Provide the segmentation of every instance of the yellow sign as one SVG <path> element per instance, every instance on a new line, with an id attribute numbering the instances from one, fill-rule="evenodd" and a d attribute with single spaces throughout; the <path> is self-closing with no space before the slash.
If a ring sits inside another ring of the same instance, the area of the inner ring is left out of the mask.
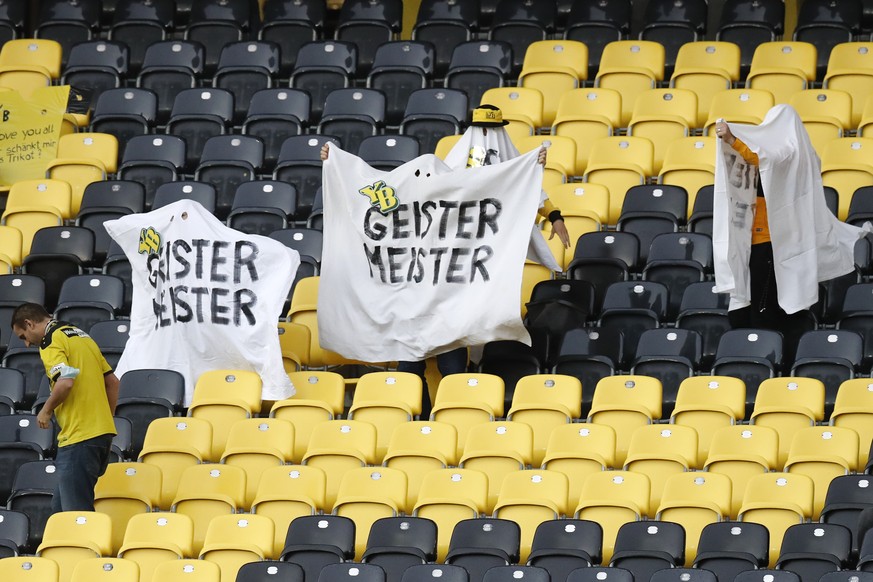
<path id="1" fill-rule="evenodd" d="M 0 184 L 7 186 L 21 180 L 45 178 L 46 165 L 56 157 L 63 116 L 66 109 L 70 86 L 46 87 L 36 92 L 28 99 L 14 91 L 0 91 Z"/>

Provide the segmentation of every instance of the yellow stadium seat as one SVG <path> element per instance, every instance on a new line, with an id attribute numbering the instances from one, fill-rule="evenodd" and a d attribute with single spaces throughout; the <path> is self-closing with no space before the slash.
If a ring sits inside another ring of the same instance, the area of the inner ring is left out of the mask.
<path id="1" fill-rule="evenodd" d="M 540 90 L 543 96 L 543 124 L 549 127 L 553 124 L 562 95 L 579 87 L 587 78 L 588 52 L 587 46 L 582 42 L 570 40 L 544 40 L 531 43 L 525 52 L 523 65 L 518 80 L 518 86 Z"/>
<path id="2" fill-rule="evenodd" d="M 661 418 L 662 406 L 662 385 L 656 378 L 634 375 L 618 375 L 602 378 L 595 388 L 588 422 L 596 424 L 607 424 L 615 430 L 616 437 L 615 454 L 615 467 L 624 466 L 632 434 L 636 428 L 647 425 Z"/>
<path id="3" fill-rule="evenodd" d="M 26 98 L 31 98 L 34 93 L 43 88 L 51 86 L 52 80 L 48 70 L 42 67 L 38 66 L 0 65 L 0 89 L 10 89 L 16 91 Z"/>
<path id="4" fill-rule="evenodd" d="M 46 523 L 42 541 L 36 551 L 37 556 L 54 560 L 59 566 L 59 582 L 69 582 L 76 564 L 84 559 L 98 557 L 110 556 L 112 551 L 111 520 L 109 516 L 98 512 L 78 511 L 64 511 L 50 515 Z"/>
<path id="5" fill-rule="evenodd" d="M 741 53 L 739 46 L 731 42 L 717 41 L 698 41 L 683 44 L 679 49 L 673 74 L 670 80 L 670 87 L 693 90 L 698 98 L 698 105 L 696 127 L 703 127 L 709 114 L 711 102 L 715 94 L 731 88 L 740 79 Z"/>
<path id="6" fill-rule="evenodd" d="M 167 561 L 181 560 L 193 556 L 193 538 L 194 524 L 190 517 L 184 514 L 166 513 L 147 513 L 133 516 L 124 533 L 124 541 L 118 553 L 119 557 L 138 563 L 140 574 L 140 582 L 152 582 L 155 569 L 160 564 Z"/>
<path id="7" fill-rule="evenodd" d="M 673 89 L 652 89 L 641 92 L 635 101 L 631 118 L 628 127 L 628 135 L 650 139 L 654 147 L 653 172 L 660 172 L 668 146 L 677 139 L 689 136 L 696 123 L 697 95 L 689 89 Z"/>
<path id="8" fill-rule="evenodd" d="M 664 485 L 667 479 L 675 474 L 695 469 L 697 465 L 697 437 L 696 430 L 690 427 L 679 425 L 666 426 L 660 425 L 648 425 L 634 429 L 623 470 L 646 474 L 650 481 L 650 507 L 655 508 L 659 506 Z"/>
<path id="9" fill-rule="evenodd" d="M 745 87 L 766 90 L 772 93 L 777 104 L 787 104 L 793 94 L 808 88 L 814 83 L 816 77 L 817 53 L 815 45 L 807 42 L 793 41 L 774 41 L 761 43 L 755 50 Z"/>
<path id="10" fill-rule="evenodd" d="M 544 96 L 539 90 L 525 87 L 497 87 L 486 90 L 482 96 L 480 103 L 494 105 L 500 109 L 504 120 L 511 122 L 505 127 L 514 141 L 526 132 L 529 135 L 533 135 L 537 129 L 544 126 L 543 111 Z M 514 133 L 513 126 L 515 129 L 518 133 Z"/>
<path id="11" fill-rule="evenodd" d="M 152 420 L 149 424 L 138 460 L 143 463 L 153 464 L 159 467 L 162 475 L 161 488 L 161 510 L 168 510 L 175 496 L 177 487 L 183 471 L 188 467 L 207 461 L 211 453 L 212 441 L 212 425 L 207 421 L 195 418 L 179 418 L 169 417 Z"/>
<path id="12" fill-rule="evenodd" d="M 325 503 L 328 507 L 333 507 L 343 474 L 350 469 L 376 464 L 376 428 L 370 423 L 352 420 L 331 420 L 317 425 L 313 428 L 303 460 L 303 464 L 320 468 L 324 471 L 326 476 Z"/>
<path id="13" fill-rule="evenodd" d="M 5 580 L 14 580 L 24 582 L 57 582 L 59 578 L 59 569 L 57 564 L 53 559 L 30 556 L 21 556 L 19 557 L 8 557 L 0 560 L 0 576 Z"/>
<path id="14" fill-rule="evenodd" d="M 49 206 L 33 206 L 29 207 L 21 207 L 5 210 L 0 223 L 18 229 L 22 236 L 22 255 L 26 257 L 30 253 L 32 241 L 35 233 L 42 228 L 54 226 L 59 226 L 63 224 L 63 217 L 56 208 Z"/>
<path id="15" fill-rule="evenodd" d="M 394 429 L 401 424 L 411 421 L 421 413 L 422 390 L 422 379 L 415 374 L 407 372 L 371 372 L 360 377 L 355 388 L 353 400 L 347 418 L 368 422 L 374 425 L 377 431 L 377 460 L 381 461 L 386 451 Z"/>
<path id="16" fill-rule="evenodd" d="M 538 466 L 542 464 L 549 438 L 553 428 L 570 423 L 581 416 L 582 387 L 581 382 L 575 377 L 557 374 L 542 374 L 522 377 L 517 383 L 513 395 L 512 405 L 507 415 L 507 420 L 524 422 L 533 428 L 533 453 L 532 466 Z"/>
<path id="17" fill-rule="evenodd" d="M 559 518 L 567 514 L 568 478 L 561 472 L 545 470 L 532 470 L 511 472 L 504 479 L 498 495 L 493 515 L 497 518 L 515 521 L 521 529 L 520 546 L 520 562 L 525 562 L 529 554 L 536 529 L 543 522 Z"/>
<path id="18" fill-rule="evenodd" d="M 860 122 L 866 99 L 873 91 L 873 42 L 846 42 L 834 46 L 830 53 L 827 70 L 823 82 L 823 88 L 845 91 L 852 96 L 852 114 L 851 125 L 856 128 Z"/>
<path id="19" fill-rule="evenodd" d="M 711 101 L 709 114 L 704 125 L 704 135 L 712 135 L 716 121 L 721 118 L 730 123 L 761 124 L 766 114 L 775 104 L 774 96 L 768 91 L 760 89 L 729 89 L 716 94 Z"/>
<path id="20" fill-rule="evenodd" d="M 868 97 L 866 101 L 862 112 L 862 116 L 857 128 L 857 135 L 860 137 L 873 137 L 873 100 Z"/>
<path id="21" fill-rule="evenodd" d="M 439 384 L 431 415 L 432 420 L 449 423 L 455 427 L 458 433 L 457 453 L 459 457 L 463 451 L 467 434 L 470 427 L 476 424 L 493 420 L 504 415 L 504 397 L 505 387 L 502 379 L 496 375 L 473 373 L 450 374 L 442 378 Z"/>
<path id="22" fill-rule="evenodd" d="M 813 519 L 817 519 L 823 507 L 828 487 L 834 477 L 856 471 L 859 445 L 858 435 L 854 430 L 847 428 L 824 426 L 817 426 L 801 429 L 794 434 L 784 470 L 787 473 L 808 475 L 812 480 L 814 485 Z"/>
<path id="23" fill-rule="evenodd" d="M 760 384 L 755 400 L 755 404 L 750 420 L 751 424 L 772 427 L 779 435 L 779 448 L 778 467 L 784 467 L 794 434 L 801 429 L 813 425 L 824 419 L 824 384 L 818 379 L 795 377 L 768 378 Z"/>
<path id="24" fill-rule="evenodd" d="M 289 399 L 278 401 L 270 409 L 270 417 L 291 421 L 295 428 L 295 444 L 293 460 L 299 461 L 303 458 L 313 427 L 319 423 L 332 420 L 342 414 L 344 409 L 345 385 L 343 377 L 336 372 L 320 371 L 303 371 L 289 374 L 296 391 L 295 396 Z"/>
<path id="25" fill-rule="evenodd" d="M 822 156 L 828 142 L 843 137 L 845 132 L 851 129 L 852 101 L 852 96 L 843 91 L 823 89 L 809 89 L 795 93 L 788 102 L 797 112 L 819 157 Z"/>
<path id="26" fill-rule="evenodd" d="M 22 260 L 22 234 L 20 230 L 11 226 L 2 225 L 0 228 L 0 253 L 9 259 L 13 267 L 20 267 Z"/>
<path id="27" fill-rule="evenodd" d="M 837 427 L 854 429 L 859 434 L 859 450 L 858 467 L 865 467 L 868 461 L 868 456 L 873 436 L 873 381 L 864 377 L 843 381 L 838 390 L 833 411 L 830 417 L 830 425 Z"/>
<path id="28" fill-rule="evenodd" d="M 330 507 L 325 504 L 326 477 L 324 471 L 318 467 L 298 465 L 285 465 L 266 469 L 261 475 L 257 492 L 251 508 L 252 513 L 268 517 L 272 520 L 275 526 L 275 533 L 273 545 L 273 555 L 279 555 L 284 546 L 288 525 L 297 517 L 315 514 L 320 511 L 329 511 Z"/>
<path id="29" fill-rule="evenodd" d="M 405 471 L 408 480 L 407 499 L 409 506 L 414 505 L 424 476 L 428 471 L 442 469 L 456 465 L 457 445 L 457 429 L 450 424 L 433 421 L 413 421 L 400 424 L 394 429 L 383 460 L 384 466 Z"/>
<path id="30" fill-rule="evenodd" d="M 118 141 L 114 135 L 103 133 L 82 132 L 63 136 L 58 141 L 57 158 L 92 158 L 100 161 L 107 173 L 113 174 L 117 171 L 118 159 Z"/>
<path id="31" fill-rule="evenodd" d="M 144 463 L 110 463 L 107 467 L 105 473 L 99 478 L 95 487 L 95 510 L 108 515 L 112 520 L 112 540 L 113 554 L 117 553 L 123 541 L 126 527 L 130 519 L 135 515 L 157 510 L 160 505 L 161 489 L 161 472 L 159 467 Z"/>
<path id="32" fill-rule="evenodd" d="M 340 355 L 328 350 L 323 349 L 320 344 L 318 332 L 317 318 L 318 288 L 320 277 L 314 276 L 300 279 L 294 288 L 290 306 L 287 317 L 290 322 L 304 325 L 309 328 L 310 334 L 309 365 L 313 367 L 323 367 L 329 364 L 335 364 L 344 363 Z"/>
<path id="33" fill-rule="evenodd" d="M 0 66 L 9 66 L 32 67 L 45 69 L 50 79 L 55 80 L 61 76 L 62 46 L 54 40 L 25 38 L 5 42 L 0 50 Z"/>
<path id="34" fill-rule="evenodd" d="M 860 187 L 873 185 L 873 159 L 870 154 L 873 149 L 873 137 L 845 137 L 829 141 L 821 158 L 822 185 L 834 187 L 838 193 L 838 216 L 840 220 L 846 220 L 851 199 L 855 191 Z"/>
<path id="35" fill-rule="evenodd" d="M 296 372 L 309 365 L 310 358 L 309 353 L 311 341 L 311 333 L 307 326 L 300 324 L 288 322 L 278 322 L 278 330 L 280 347 L 282 355 L 284 368 L 287 373 L 291 373 Z"/>
<path id="36" fill-rule="evenodd" d="M 62 158 L 58 157 L 46 166 L 46 174 L 49 178 L 63 181 L 69 184 L 71 188 L 71 207 L 74 215 L 78 214 L 86 187 L 95 182 L 99 182 L 107 179 L 108 174 L 104 166 L 98 160 L 89 158 Z"/>
<path id="37" fill-rule="evenodd" d="M 703 528 L 708 524 L 725 520 L 730 515 L 731 497 L 731 481 L 729 477 L 716 473 L 685 472 L 671 476 L 666 480 L 656 515 L 656 519 L 678 523 L 682 525 L 686 533 L 685 564 L 690 567 L 697 553 L 697 545 Z"/>
<path id="38" fill-rule="evenodd" d="M 22 180 L 17 182 L 11 186 L 7 199 L 6 207 L 7 211 L 38 206 L 49 206 L 57 209 L 61 216 L 66 220 L 76 216 L 72 209 L 72 191 L 69 183 L 62 180 L 47 178 L 48 179 Z"/>
<path id="39" fill-rule="evenodd" d="M 504 421 L 481 423 L 470 427 L 463 453 L 459 461 L 459 467 L 484 472 L 488 477 L 488 507 L 489 513 L 494 506 L 504 478 L 509 473 L 527 468 L 531 465 L 533 450 L 533 432 L 530 426 L 522 422 Z"/>
<path id="40" fill-rule="evenodd" d="M 714 137 L 695 136 L 677 139 L 670 144 L 665 155 L 664 163 L 657 180 L 660 184 L 681 186 L 687 190 L 688 197 L 689 218 L 694 205 L 697 193 L 704 186 L 714 184 L 716 142 Z"/>
<path id="41" fill-rule="evenodd" d="M 654 41 L 622 40 L 608 43 L 603 50 L 597 75 L 595 79 L 595 87 L 615 89 L 622 95 L 622 109 L 621 126 L 626 127 L 629 123 L 637 95 L 646 90 L 655 88 L 664 76 L 665 51 L 663 45 Z"/>
<path id="42" fill-rule="evenodd" d="M 721 428 L 714 433 L 704 467 L 705 471 L 727 475 L 732 481 L 732 495 L 730 515 L 736 517 L 740 509 L 747 484 L 752 477 L 776 469 L 778 461 L 778 434 L 773 428 L 762 426 L 746 426 L 737 425 Z"/>
<path id="43" fill-rule="evenodd" d="M 470 469 L 448 468 L 428 472 L 424 475 L 418 497 L 413 509 L 413 516 L 431 519 L 437 524 L 437 561 L 443 561 L 447 553 L 452 531 L 459 521 L 479 517 L 486 512 L 488 493 L 488 478 L 484 473 Z"/>
<path id="44" fill-rule="evenodd" d="M 583 178 L 584 182 L 596 183 L 606 186 L 609 192 L 610 208 L 607 224 L 615 224 L 618 220 L 626 191 L 632 186 L 645 184 L 649 176 L 653 175 L 654 146 L 648 139 L 630 136 L 614 136 L 596 140 L 592 145 L 588 163 Z"/>
<path id="45" fill-rule="evenodd" d="M 231 426 L 238 420 L 249 418 L 260 411 L 261 403 L 262 383 L 260 377 L 256 372 L 243 370 L 226 370 L 211 370 L 200 375 L 195 384 L 192 400 L 188 410 L 188 416 L 195 418 L 199 418 L 209 421 L 213 428 L 213 440 L 210 460 L 216 461 L 221 458 Z"/>
<path id="46" fill-rule="evenodd" d="M 357 559 L 361 559 L 366 548 L 370 528 L 375 521 L 384 517 L 394 517 L 406 512 L 407 476 L 402 470 L 385 467 L 363 467 L 346 471 L 342 478 L 333 509 L 333 514 L 349 518 L 355 522 L 355 551 Z"/>
<path id="47" fill-rule="evenodd" d="M 83 560 L 78 563 L 73 571 L 71 582 L 139 582 L 140 578 L 139 568 L 136 562 L 118 558 L 105 557 L 107 558 L 92 558 Z"/>
<path id="48" fill-rule="evenodd" d="M 523 138 L 515 142 L 520 153 L 525 153 L 543 147 L 547 149 L 547 158 L 543 178 L 543 188 L 567 182 L 576 174 L 576 142 L 569 137 L 545 135 L 543 136 L 531 136 Z"/>
<path id="49" fill-rule="evenodd" d="M 750 479 L 746 488 L 741 508 L 738 516 L 740 521 L 759 523 L 766 526 L 770 532 L 769 545 L 770 568 L 774 568 L 779 555 L 782 541 L 786 529 L 792 525 L 805 522 L 813 516 L 813 482 L 807 475 L 783 473 L 776 472 L 758 475 Z"/>
<path id="50" fill-rule="evenodd" d="M 562 94 L 551 131 L 553 135 L 572 138 L 576 144 L 576 163 L 577 173 L 582 173 L 587 165 L 592 142 L 597 139 L 614 135 L 616 129 L 621 124 L 621 95 L 616 90 L 596 88 L 584 88 L 570 91 Z"/>
<path id="51" fill-rule="evenodd" d="M 240 567 L 246 563 L 272 558 L 274 527 L 271 519 L 257 515 L 223 515 L 212 519 L 209 523 L 203 548 L 199 556 L 200 560 L 214 563 L 220 567 L 220 582 L 235 582 Z"/>
<path id="52" fill-rule="evenodd" d="M 568 498 L 571 504 L 579 500 L 584 482 L 588 475 L 606 470 L 614 467 L 615 445 L 615 431 L 611 426 L 591 423 L 575 423 L 555 427 L 550 434 L 542 465 L 543 469 L 562 472 L 568 477 Z"/>
<path id="53" fill-rule="evenodd" d="M 155 569 L 153 579 L 163 582 L 223 582 L 221 578 L 221 570 L 218 564 L 197 559 L 186 559 L 166 562 L 158 565 Z"/>
<path id="54" fill-rule="evenodd" d="M 438 142 L 434 152 L 437 157 L 444 160 L 446 156 L 457 143 L 462 136 L 458 134 L 448 135 L 441 138 Z"/>
<path id="55" fill-rule="evenodd" d="M 575 510 L 575 518 L 594 521 L 600 524 L 603 530 L 602 563 L 609 563 L 613 553 L 617 533 L 621 526 L 629 522 L 643 520 L 650 512 L 650 485 L 648 477 L 644 474 L 625 471 L 605 471 L 589 475 L 584 482 L 581 495 Z"/>
<path id="56" fill-rule="evenodd" d="M 242 510 L 245 502 L 245 471 L 239 467 L 215 464 L 202 464 L 189 467 L 183 472 L 171 507 L 172 511 L 190 516 L 194 524 L 193 547 L 195 553 L 199 552 L 203 545 L 207 526 L 212 518 L 219 515 L 232 514 Z"/>
<path id="57" fill-rule="evenodd" d="M 295 427 L 290 421 L 274 418 L 251 418 L 236 421 L 231 427 L 221 461 L 224 465 L 239 467 L 245 472 L 246 489 L 243 507 L 250 507 L 257 492 L 261 474 L 268 468 L 283 465 L 294 460 Z"/>
<path id="58" fill-rule="evenodd" d="M 592 183 L 571 183 L 551 186 L 546 189 L 550 200 L 557 208 L 561 209 L 563 215 L 596 216 L 601 223 L 607 222 L 609 215 L 609 191 L 604 185 Z"/>
<path id="59" fill-rule="evenodd" d="M 698 461 L 703 462 L 708 455 L 710 443 L 715 432 L 723 427 L 736 424 L 743 419 L 745 412 L 745 385 L 741 379 L 723 376 L 692 376 L 682 381 L 679 387 L 674 408 L 671 417 L 671 423 L 693 427 L 698 433 Z"/>

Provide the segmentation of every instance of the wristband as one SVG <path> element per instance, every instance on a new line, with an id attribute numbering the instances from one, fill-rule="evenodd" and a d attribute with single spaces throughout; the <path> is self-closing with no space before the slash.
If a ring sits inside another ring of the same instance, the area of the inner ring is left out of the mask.
<path id="1" fill-rule="evenodd" d="M 563 220 L 563 218 L 560 210 L 556 209 L 551 212 L 548 216 L 548 220 L 552 223 L 554 223 L 559 220 Z"/>

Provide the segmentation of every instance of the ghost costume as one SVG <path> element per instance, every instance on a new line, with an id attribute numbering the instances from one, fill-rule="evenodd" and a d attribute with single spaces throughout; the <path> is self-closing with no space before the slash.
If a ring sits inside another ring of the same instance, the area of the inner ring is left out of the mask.
<path id="1" fill-rule="evenodd" d="M 485 128 L 471 125 L 447 154 L 444 161 L 451 169 L 466 168 L 473 168 L 500 163 L 517 157 L 519 152 L 503 127 L 491 127 Z M 528 253 L 528 258 L 549 268 L 554 271 L 562 270 L 551 251 L 540 229 L 533 224 Z M 545 193 L 541 191 L 539 214 L 547 218 L 555 208 L 549 201 Z"/>
<path id="2" fill-rule="evenodd" d="M 872 230 L 869 223 L 860 228 L 839 221 L 826 206 L 821 177 L 820 161 L 795 110 L 788 105 L 777 105 L 770 110 L 760 125 L 730 124 L 731 132 L 757 154 L 759 161 L 758 173 L 766 202 L 779 306 L 789 315 L 807 309 L 817 302 L 819 283 L 851 272 L 854 267 L 854 245 L 857 240 Z M 754 173 L 727 143 L 718 139 L 715 177 L 713 238 L 716 291 L 730 294 L 730 311 L 750 305 L 749 262 L 751 250 L 751 226 L 753 221 L 757 186 L 754 179 L 749 179 Z"/>

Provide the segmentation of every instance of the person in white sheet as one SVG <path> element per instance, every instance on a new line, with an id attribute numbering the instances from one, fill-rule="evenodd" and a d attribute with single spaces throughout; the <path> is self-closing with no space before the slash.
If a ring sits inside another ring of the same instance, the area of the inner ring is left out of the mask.
<path id="1" fill-rule="evenodd" d="M 782 333 L 785 341 L 785 360 L 790 363 L 800 335 L 813 324 L 809 309 L 818 299 L 818 283 L 851 272 L 854 267 L 854 242 L 869 231 L 869 224 L 862 229 L 841 222 L 826 208 L 821 177 L 820 162 L 798 115 L 789 105 L 778 105 L 770 110 L 761 125 L 728 124 L 721 120 L 716 123 L 716 135 L 722 144 L 717 153 L 713 235 L 717 291 L 731 293 L 729 317 L 732 327 L 773 329 Z"/>
<path id="2" fill-rule="evenodd" d="M 502 119 L 502 112 L 494 105 L 482 105 L 474 110 L 471 124 L 457 145 L 446 155 L 445 163 L 452 168 L 469 168 L 494 164 L 515 158 L 520 154 L 503 127 L 509 123 Z M 468 348 L 460 347 L 436 356 L 438 370 L 442 376 L 465 372 L 468 364 Z M 544 193 L 538 213 L 549 220 L 552 226 L 551 238 L 557 235 L 564 247 L 569 249 L 570 237 L 559 209 L 553 206 Z M 399 361 L 397 371 L 414 373 L 420 377 L 423 383 L 422 406 L 420 418 L 428 418 L 432 407 L 425 375 L 427 362 L 423 361 Z M 540 233 L 536 232 L 532 237 L 528 257 L 538 261 L 555 270 L 560 269 Z M 537 161 L 545 167 L 547 159 L 547 150 L 541 147 Z M 320 151 L 321 160 L 325 161 L 329 156 L 329 145 L 325 142 Z"/>

